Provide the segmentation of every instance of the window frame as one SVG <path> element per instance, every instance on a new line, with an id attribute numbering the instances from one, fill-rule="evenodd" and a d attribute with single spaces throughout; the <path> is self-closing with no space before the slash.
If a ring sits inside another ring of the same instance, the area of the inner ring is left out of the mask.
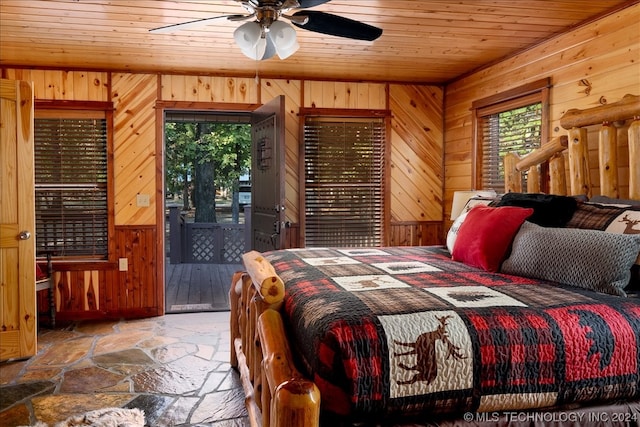
<path id="1" fill-rule="evenodd" d="M 299 240 L 302 247 L 306 246 L 306 156 L 305 127 L 307 118 L 314 117 L 341 119 L 346 120 L 350 118 L 361 120 L 366 118 L 375 119 L 382 119 L 384 131 L 384 137 L 381 162 L 382 166 L 382 194 L 380 211 L 381 219 L 380 243 L 383 247 L 388 243 L 388 221 L 390 217 L 389 170 L 390 160 L 390 128 L 391 112 L 387 110 L 336 109 L 328 108 L 301 108 L 299 112 L 300 121 L 299 152 L 299 193 L 300 231 Z"/>
<path id="2" fill-rule="evenodd" d="M 486 116 L 507 111 L 536 103 L 541 103 L 541 147 L 549 140 L 550 132 L 549 125 L 550 121 L 549 102 L 549 96 L 551 84 L 551 78 L 544 78 L 497 94 L 473 101 L 471 108 L 473 118 L 472 127 L 472 188 L 481 190 L 483 186 L 482 166 L 483 162 L 483 139 L 481 121 Z M 544 179 L 540 191 L 548 192 L 548 183 Z M 547 176 L 546 170 L 541 170 L 541 176 Z"/>
<path id="3" fill-rule="evenodd" d="M 106 170 L 107 178 L 106 182 L 107 236 L 107 252 L 105 256 L 99 255 L 72 255 L 62 256 L 53 254 L 52 259 L 59 261 L 84 262 L 94 263 L 99 262 L 115 262 L 115 247 L 114 238 L 115 234 L 114 199 L 114 107 L 112 102 L 94 101 L 39 100 L 35 100 L 34 108 L 34 118 L 84 118 L 95 118 L 97 114 L 103 115 L 106 123 Z"/>

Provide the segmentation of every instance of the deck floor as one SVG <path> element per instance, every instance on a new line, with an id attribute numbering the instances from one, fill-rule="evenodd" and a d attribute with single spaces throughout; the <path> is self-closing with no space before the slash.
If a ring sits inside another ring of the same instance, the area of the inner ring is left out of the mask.
<path id="1" fill-rule="evenodd" d="M 229 311 L 229 291 L 233 274 L 244 267 L 240 264 L 170 264 L 166 259 L 165 292 L 166 313 L 200 312 L 205 311 Z"/>

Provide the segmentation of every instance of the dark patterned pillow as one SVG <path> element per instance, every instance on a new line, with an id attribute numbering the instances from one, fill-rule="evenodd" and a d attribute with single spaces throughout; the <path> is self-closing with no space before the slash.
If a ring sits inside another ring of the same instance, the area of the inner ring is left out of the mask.
<path id="1" fill-rule="evenodd" d="M 525 222 L 513 240 L 511 256 L 503 262 L 500 271 L 504 273 L 547 280 L 593 290 L 598 292 L 624 296 L 624 289 L 630 281 L 631 267 L 634 263 L 640 250 L 640 236 L 621 235 L 602 231 L 560 228 L 545 228 L 529 222 Z"/>
<path id="2" fill-rule="evenodd" d="M 606 230 L 611 223 L 624 212 L 628 209 L 632 209 L 634 208 L 610 205 L 606 205 L 588 202 L 579 204 L 570 220 L 567 222 L 566 227 L 571 228 Z"/>
<path id="3" fill-rule="evenodd" d="M 634 206 L 630 206 L 608 205 L 588 202 L 590 203 L 580 203 L 573 216 L 566 226 L 571 228 L 592 229 L 605 231 L 611 233 L 621 234 L 640 235 L 640 207 Z M 632 268 L 631 277 L 629 284 L 629 289 L 640 290 L 640 254 L 638 254 L 635 264 Z"/>
<path id="4" fill-rule="evenodd" d="M 562 227 L 571 219 L 577 207 L 578 203 L 576 199 L 572 197 L 537 193 L 521 193 L 511 192 L 503 195 L 501 199 L 490 206 L 515 206 L 529 208 L 534 208 L 534 213 L 527 221 L 546 227 Z"/>

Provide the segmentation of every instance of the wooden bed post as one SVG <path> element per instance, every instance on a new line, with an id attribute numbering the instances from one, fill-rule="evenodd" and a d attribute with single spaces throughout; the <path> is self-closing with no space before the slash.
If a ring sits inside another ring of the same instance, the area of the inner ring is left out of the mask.
<path id="1" fill-rule="evenodd" d="M 617 129 L 609 122 L 604 121 L 599 131 L 599 158 L 600 190 L 601 195 L 619 199 L 618 183 L 617 144 Z"/>
<path id="2" fill-rule="evenodd" d="M 274 427 L 292 427 L 296 426 L 313 427 L 319 427 L 320 405 L 320 393 L 317 387 L 313 382 L 303 378 L 301 374 L 289 363 L 293 359 L 286 335 L 283 322 L 279 313 L 270 309 L 264 311 L 259 319 L 258 325 L 261 342 L 266 356 L 263 361 L 265 375 L 272 395 L 270 411 L 269 424 L 265 423 L 263 413 L 263 422 L 265 426 Z"/>
<path id="3" fill-rule="evenodd" d="M 242 348 L 245 354 L 249 371 L 249 378 L 251 382 L 253 382 L 254 376 L 253 365 L 254 367 L 254 347 L 255 323 L 256 317 L 251 308 L 251 300 L 255 292 L 249 275 L 243 282 L 242 308 L 245 312 L 243 325 L 242 340 Z"/>
<path id="4" fill-rule="evenodd" d="M 231 333 L 231 353 L 230 360 L 231 366 L 238 370 L 243 386 L 247 410 L 252 427 L 259 427 L 261 424 L 261 412 L 255 400 L 253 387 L 249 379 L 250 375 L 248 362 L 244 352 L 243 343 L 247 328 L 247 309 L 245 305 L 245 297 L 244 293 L 247 289 L 247 283 L 251 285 L 251 279 L 249 275 L 245 273 L 238 274 L 234 274 L 230 291 L 230 305 L 231 311 L 230 315 Z"/>
<path id="5" fill-rule="evenodd" d="M 633 120 L 629 127 L 628 132 L 629 158 L 629 167 L 630 171 L 629 176 L 629 198 L 633 199 L 640 200 L 640 166 L 637 164 L 640 163 L 640 116 L 634 116 Z"/>
<path id="6" fill-rule="evenodd" d="M 571 176 L 571 195 L 577 195 L 584 194 L 591 198 L 591 184 L 589 172 L 588 148 L 587 129 L 574 127 L 568 131 L 569 147 L 569 168 Z"/>
<path id="7" fill-rule="evenodd" d="M 521 158 L 515 153 L 510 152 L 504 156 L 505 190 L 506 193 L 511 192 L 522 192 L 522 178 L 520 173 L 517 169 L 516 165 Z"/>
<path id="8" fill-rule="evenodd" d="M 238 368 L 238 362 L 237 355 L 234 344 L 234 339 L 240 336 L 240 328 L 238 315 L 238 299 L 241 293 L 242 280 L 243 272 L 237 272 L 233 275 L 229 293 L 230 293 L 230 330 L 230 363 L 233 368 Z"/>
<path id="9" fill-rule="evenodd" d="M 540 169 L 538 165 L 533 165 L 528 169 L 527 182 L 527 192 L 532 193 L 536 193 L 540 192 Z"/>
<path id="10" fill-rule="evenodd" d="M 255 327 L 253 332 L 254 334 L 254 341 L 252 347 L 253 354 L 252 355 L 252 370 L 254 374 L 251 378 L 254 383 L 254 391 L 256 403 L 264 413 L 264 409 L 262 393 L 268 388 L 264 380 L 262 362 L 263 364 L 263 357 L 262 346 L 257 327 Z M 252 299 L 251 319 L 254 325 L 257 325 L 258 316 L 271 306 L 266 303 L 256 294 Z"/>
<path id="11" fill-rule="evenodd" d="M 561 195 L 567 195 L 567 187 L 565 169 L 565 156 L 561 153 L 556 153 L 549 161 L 550 189 L 550 194 Z"/>
<path id="12" fill-rule="evenodd" d="M 568 145 L 568 140 L 567 136 L 560 136 L 552 139 L 537 149 L 531 152 L 522 158 L 515 153 L 507 153 L 504 157 L 505 179 L 505 192 L 511 191 L 518 192 L 522 191 L 522 171 L 528 170 L 527 189 L 528 193 L 536 193 L 541 191 L 542 186 L 540 166 L 539 165 L 566 149 Z M 554 173 L 549 172 L 551 179 L 551 187 L 563 185 L 565 189 L 560 193 L 553 194 L 566 194 L 566 184 L 564 165 L 564 158 L 561 156 L 562 167 L 557 165 Z M 554 181 L 560 182 L 554 185 Z"/>

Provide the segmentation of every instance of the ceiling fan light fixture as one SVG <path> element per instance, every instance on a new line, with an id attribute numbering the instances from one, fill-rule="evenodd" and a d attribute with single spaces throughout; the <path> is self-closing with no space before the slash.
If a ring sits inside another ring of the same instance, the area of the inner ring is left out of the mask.
<path id="1" fill-rule="evenodd" d="M 260 60 L 265 59 L 267 48 L 267 42 L 264 38 L 260 38 L 254 47 L 247 49 L 241 49 L 244 55 L 252 59 L 256 60 Z"/>
<path id="2" fill-rule="evenodd" d="M 267 34 L 267 36 L 274 44 L 278 56 L 282 59 L 286 59 L 298 50 L 300 46 L 297 41 L 297 37 L 295 29 L 290 25 L 281 21 L 274 21 L 271 25 Z"/>
<path id="3" fill-rule="evenodd" d="M 276 51 L 280 59 L 284 60 L 285 59 L 294 54 L 300 47 L 301 46 L 297 43 L 299 42 L 293 42 L 295 43 L 286 48 L 277 48 Z"/>
<path id="4" fill-rule="evenodd" d="M 262 37 L 262 28 L 258 22 L 252 21 L 253 22 L 248 22 L 241 25 L 234 31 L 234 38 L 238 46 L 243 50 L 254 51 Z"/>

